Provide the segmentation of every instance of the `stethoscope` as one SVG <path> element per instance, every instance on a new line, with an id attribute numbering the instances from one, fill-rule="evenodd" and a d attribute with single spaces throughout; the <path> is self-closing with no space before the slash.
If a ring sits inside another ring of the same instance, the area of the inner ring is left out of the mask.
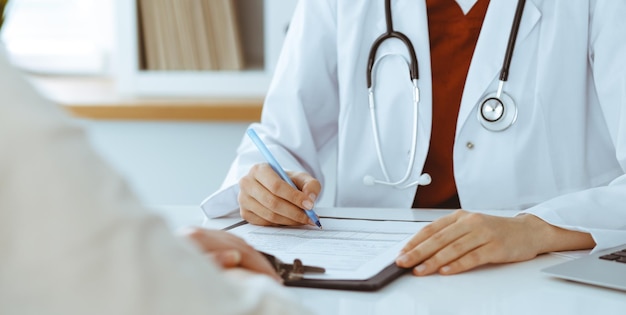
<path id="1" fill-rule="evenodd" d="M 364 185 L 382 184 L 402 189 L 417 185 L 428 185 L 431 181 L 430 174 L 424 173 L 416 181 L 409 181 L 411 176 L 416 155 L 417 141 L 417 122 L 419 98 L 418 77 L 418 61 L 412 43 L 406 35 L 393 29 L 393 21 L 391 9 L 391 0 L 385 0 L 385 9 L 386 31 L 376 39 L 372 45 L 369 53 L 366 76 L 368 91 L 369 110 L 378 160 L 385 180 L 377 179 L 370 175 L 366 175 L 363 179 Z M 407 169 L 403 177 L 396 181 L 392 181 L 388 173 L 381 149 L 375 107 L 374 82 L 374 75 L 379 61 L 391 56 L 400 57 L 407 63 L 413 94 L 413 120 L 411 149 L 409 153 L 410 158 Z M 509 70 L 525 4 L 525 0 L 519 0 L 515 14 L 499 79 L 497 91 L 489 94 L 481 100 L 477 112 L 477 117 L 482 126 L 488 130 L 496 132 L 505 130 L 514 124 L 517 118 L 518 108 L 512 98 L 504 92 L 504 85 L 508 78 Z M 385 54 L 376 60 L 376 55 L 379 47 L 386 39 L 399 39 L 408 50 L 410 61 L 400 54 Z"/>

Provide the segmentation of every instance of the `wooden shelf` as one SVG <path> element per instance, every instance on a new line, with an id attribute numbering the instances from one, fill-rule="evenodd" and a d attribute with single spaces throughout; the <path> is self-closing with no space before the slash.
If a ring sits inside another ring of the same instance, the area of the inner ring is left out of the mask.
<path id="1" fill-rule="evenodd" d="M 91 119 L 140 120 L 179 120 L 202 121 L 256 121 L 260 120 L 263 99 L 259 98 L 193 98 L 139 97 L 119 95 L 116 93 L 115 84 L 112 79 L 97 77 L 60 77 L 30 76 L 31 81 L 46 97 L 68 109 L 74 116 Z"/>

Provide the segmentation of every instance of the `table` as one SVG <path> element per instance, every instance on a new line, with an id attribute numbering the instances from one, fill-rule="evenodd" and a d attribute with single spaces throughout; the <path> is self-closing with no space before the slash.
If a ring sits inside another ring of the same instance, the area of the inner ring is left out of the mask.
<path id="1" fill-rule="evenodd" d="M 425 277 L 415 277 L 408 274 L 396 280 L 381 290 L 374 292 L 361 292 L 296 288 L 287 288 L 306 305 L 319 314 L 506 314 L 587 314 L 622 313 L 626 308 L 626 292 L 608 289 L 556 279 L 541 273 L 540 269 L 569 259 L 560 255 L 546 254 L 525 262 L 486 266 L 459 275 L 447 276 L 434 275 Z M 153 209 L 165 217 L 171 227 L 175 229 L 190 225 L 212 228 L 222 228 L 241 220 L 235 216 L 226 218 L 207 220 L 198 206 L 158 206 Z"/>

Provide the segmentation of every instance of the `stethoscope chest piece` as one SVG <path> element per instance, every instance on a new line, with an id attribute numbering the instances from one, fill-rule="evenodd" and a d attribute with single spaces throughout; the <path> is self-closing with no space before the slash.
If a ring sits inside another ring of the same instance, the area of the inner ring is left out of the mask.
<path id="1" fill-rule="evenodd" d="M 488 130 L 493 131 L 504 131 L 515 123 L 518 111 L 515 103 L 511 97 L 505 93 L 500 93 L 499 98 L 496 92 L 491 94 L 487 95 L 479 105 L 477 112 L 477 117 L 482 126 Z"/>

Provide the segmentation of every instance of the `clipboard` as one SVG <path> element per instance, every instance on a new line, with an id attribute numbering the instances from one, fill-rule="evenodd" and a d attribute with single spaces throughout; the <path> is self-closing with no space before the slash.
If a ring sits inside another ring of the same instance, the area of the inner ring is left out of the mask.
<path id="1" fill-rule="evenodd" d="M 342 279 L 311 279 L 285 280 L 283 285 L 290 287 L 296 287 L 339 290 L 362 291 L 376 291 L 384 287 L 412 269 L 400 268 L 393 262 L 378 273 L 370 278 L 362 280 Z M 225 228 L 222 230 L 230 230 L 249 223 L 246 221 L 241 221 Z"/>
<path id="2" fill-rule="evenodd" d="M 392 263 L 376 275 L 368 279 L 362 280 L 343 280 L 339 279 L 335 280 L 307 279 L 285 281 L 285 285 L 291 287 L 302 287 L 324 289 L 346 290 L 357 291 L 377 291 L 409 271 L 410 269 L 401 268 Z"/>

